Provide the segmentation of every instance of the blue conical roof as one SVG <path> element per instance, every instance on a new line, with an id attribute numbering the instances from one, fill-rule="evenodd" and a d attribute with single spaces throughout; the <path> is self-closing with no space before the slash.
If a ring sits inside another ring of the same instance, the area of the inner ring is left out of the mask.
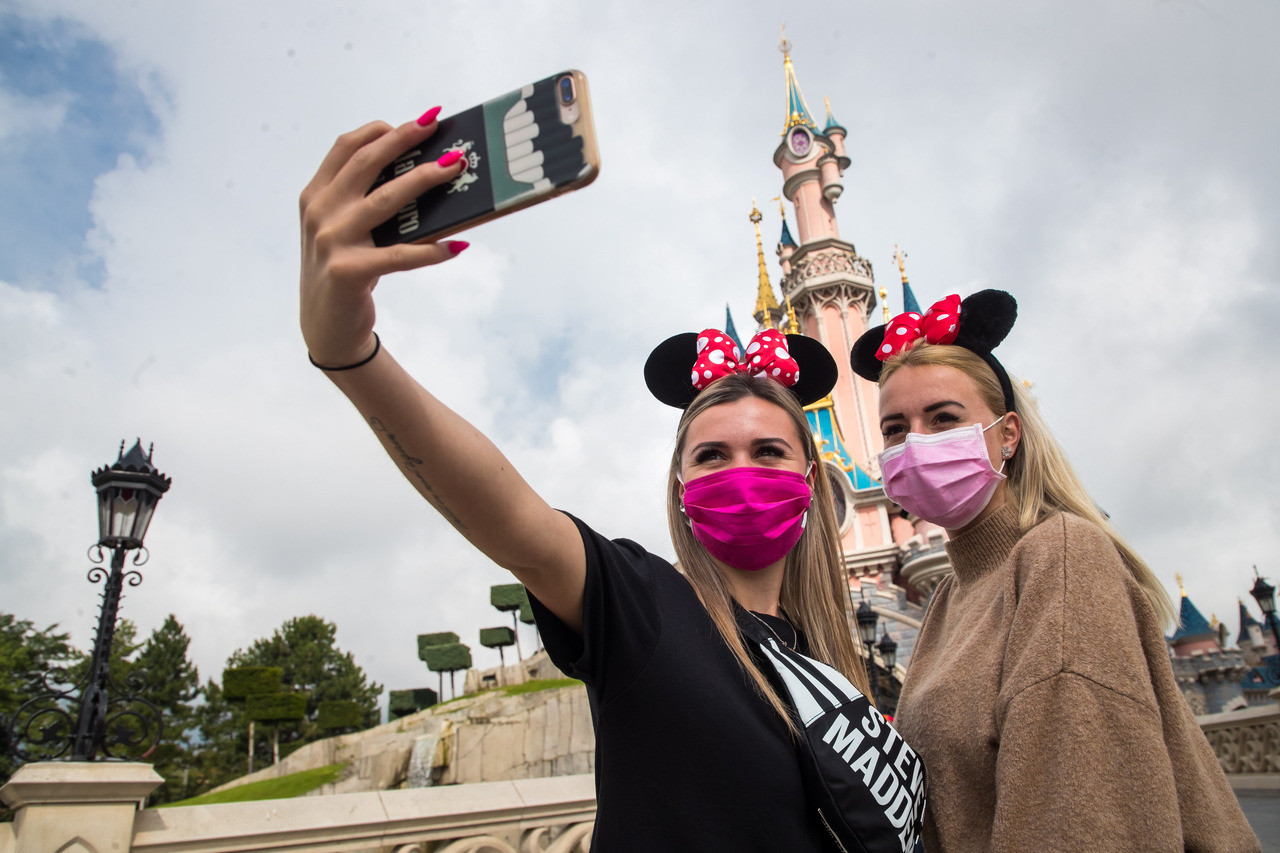
<path id="1" fill-rule="evenodd" d="M 1247 609 L 1243 601 L 1239 601 L 1240 625 L 1240 630 L 1237 642 L 1244 643 L 1251 640 L 1249 633 L 1249 628 L 1254 627 L 1260 627 L 1260 623 L 1255 620 Z"/>
<path id="2" fill-rule="evenodd" d="M 788 247 L 797 247 L 798 245 L 794 240 L 791 234 L 786 220 L 783 219 L 781 235 L 779 242 L 780 246 Z"/>
<path id="3" fill-rule="evenodd" d="M 738 346 L 739 350 L 743 349 L 742 345 L 732 318 L 728 303 L 726 303 L 726 318 L 724 331 L 734 342 Z"/>
<path id="4" fill-rule="evenodd" d="M 921 310 L 918 302 L 908 281 L 904 277 L 903 284 L 903 304 L 905 313 L 911 313 L 924 314 Z"/>
<path id="5" fill-rule="evenodd" d="M 784 67 L 786 78 L 788 103 L 786 120 L 784 126 L 784 133 L 793 126 L 803 125 L 816 132 L 817 128 L 799 87 L 790 58 L 788 53 L 784 61 Z"/>
<path id="6" fill-rule="evenodd" d="M 1213 637 L 1217 634 L 1205 618 L 1186 595 L 1182 595 L 1178 628 L 1169 640 L 1170 643 L 1177 643 L 1181 641 L 1206 637 Z"/>

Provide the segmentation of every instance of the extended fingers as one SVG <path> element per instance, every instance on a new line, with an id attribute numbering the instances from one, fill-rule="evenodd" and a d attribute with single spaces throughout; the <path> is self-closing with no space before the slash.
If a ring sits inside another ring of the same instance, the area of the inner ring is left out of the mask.
<path id="1" fill-rule="evenodd" d="M 440 263 L 456 256 L 470 246 L 466 241 L 452 240 L 439 243 L 419 244 L 399 244 L 383 247 L 367 247 L 356 250 L 350 255 L 349 262 L 360 267 L 362 273 L 367 276 L 380 276 L 394 272 L 410 270 Z"/>
<path id="2" fill-rule="evenodd" d="M 459 152 L 448 152 L 438 160 L 421 164 L 381 185 L 367 195 L 360 204 L 352 210 L 350 222 L 352 228 L 360 232 L 368 231 L 391 218 L 405 205 L 430 189 L 457 176 L 465 166 L 465 161 Z"/>
<path id="3" fill-rule="evenodd" d="M 321 163 L 316 173 L 303 192 L 300 200 L 303 207 L 307 205 L 309 198 L 322 188 L 328 185 L 351 158 L 354 153 L 375 140 L 393 131 L 392 127 L 384 121 L 375 121 L 339 136 Z"/>

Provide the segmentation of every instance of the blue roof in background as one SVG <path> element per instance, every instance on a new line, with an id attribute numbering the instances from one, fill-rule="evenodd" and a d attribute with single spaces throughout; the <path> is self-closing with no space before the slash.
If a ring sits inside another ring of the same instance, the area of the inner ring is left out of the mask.
<path id="1" fill-rule="evenodd" d="M 782 225 L 782 230 L 779 243 L 783 246 L 787 246 L 796 247 L 797 245 L 790 232 L 787 222 L 784 217 Z"/>
<path id="2" fill-rule="evenodd" d="M 881 484 L 873 478 L 856 463 L 841 439 L 837 425 L 834 420 L 832 408 L 828 407 L 805 412 L 813 433 L 819 440 L 820 453 L 824 459 L 834 462 L 844 469 L 852 487 L 856 491 L 879 488 Z M 829 452 L 835 457 L 828 457 Z"/>
<path id="3" fill-rule="evenodd" d="M 1238 644 L 1245 642 L 1249 639 L 1248 628 L 1261 625 L 1258 621 L 1254 619 L 1242 600 L 1239 604 L 1240 631 L 1237 640 Z"/>
<path id="4" fill-rule="evenodd" d="M 1187 596 L 1183 595 L 1181 600 L 1180 613 L 1180 625 L 1173 635 L 1168 639 L 1170 643 L 1192 638 L 1217 635 L 1209 623 Z"/>

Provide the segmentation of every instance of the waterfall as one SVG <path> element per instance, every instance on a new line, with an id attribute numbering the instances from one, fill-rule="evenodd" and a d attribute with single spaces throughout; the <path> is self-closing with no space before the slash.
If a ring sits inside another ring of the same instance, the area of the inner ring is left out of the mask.
<path id="1" fill-rule="evenodd" d="M 430 786 L 434 758 L 439 738 L 439 733 L 435 732 L 422 735 L 416 738 L 411 752 L 405 788 L 422 788 Z"/>

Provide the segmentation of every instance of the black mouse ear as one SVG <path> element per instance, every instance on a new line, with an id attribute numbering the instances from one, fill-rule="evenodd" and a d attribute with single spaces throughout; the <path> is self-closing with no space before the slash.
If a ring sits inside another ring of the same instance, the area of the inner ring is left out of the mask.
<path id="1" fill-rule="evenodd" d="M 818 340 L 801 335 L 789 334 L 786 336 L 788 350 L 800 369 L 798 381 L 790 389 L 802 406 L 808 406 L 828 396 L 834 387 L 838 378 L 838 368 L 835 360 L 825 346 Z"/>
<path id="2" fill-rule="evenodd" d="M 655 347 L 645 363 L 644 376 L 646 384 L 653 396 L 666 405 L 682 409 L 687 408 L 697 392 L 692 383 L 692 371 L 697 355 L 697 333 L 688 332 L 672 336 Z"/>
<path id="3" fill-rule="evenodd" d="M 865 332 L 855 343 L 851 351 L 851 366 L 855 373 L 863 378 L 873 382 L 878 382 L 883 364 L 876 356 L 878 348 L 882 345 L 887 326 L 881 325 Z"/>
<path id="4" fill-rule="evenodd" d="M 979 354 L 988 354 L 1005 339 L 1014 325 L 1017 315 L 1017 301 L 1008 293 L 1000 290 L 988 289 L 973 294 L 961 301 L 960 327 L 954 343 Z"/>

